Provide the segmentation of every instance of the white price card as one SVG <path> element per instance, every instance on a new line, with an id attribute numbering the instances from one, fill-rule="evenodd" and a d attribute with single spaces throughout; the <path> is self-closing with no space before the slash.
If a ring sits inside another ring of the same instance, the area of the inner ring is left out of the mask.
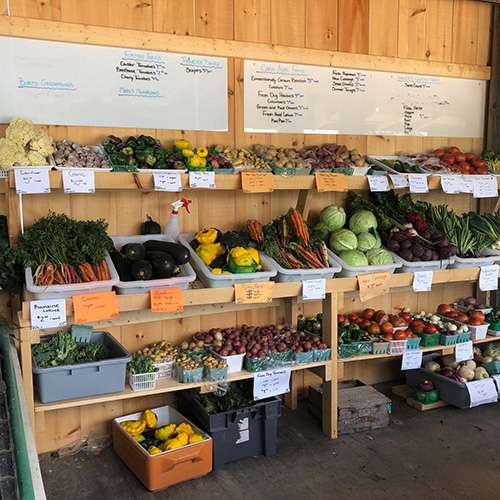
<path id="1" fill-rule="evenodd" d="M 484 404 L 493 403 L 498 401 L 498 392 L 494 380 L 491 378 L 485 378 L 487 379 L 476 380 L 470 381 L 465 384 L 468 390 L 470 397 L 470 408 L 475 407 Z"/>
<path id="2" fill-rule="evenodd" d="M 497 178 L 492 175 L 474 175 L 473 192 L 473 198 L 498 198 L 498 189 Z"/>
<path id="3" fill-rule="evenodd" d="M 316 300 L 325 298 L 326 288 L 326 278 L 319 278 L 321 279 L 304 280 L 302 283 L 302 296 L 303 300 Z"/>
<path id="4" fill-rule="evenodd" d="M 65 299 L 54 299 L 48 300 L 36 300 L 30 302 L 30 315 L 31 329 L 40 329 L 66 326 L 66 304 Z"/>
<path id="5" fill-rule="evenodd" d="M 22 167 L 18 168 L 14 168 L 16 191 L 17 194 L 43 194 L 51 192 L 50 187 L 49 168 Z"/>
<path id="6" fill-rule="evenodd" d="M 473 341 L 469 341 L 465 342 L 456 344 L 455 351 L 455 362 L 459 362 L 468 360 L 473 359 Z"/>
<path id="7" fill-rule="evenodd" d="M 191 188 L 205 188 L 214 189 L 216 188 L 215 179 L 215 172 L 211 171 L 199 171 L 195 172 L 189 172 L 189 184 Z"/>
<path id="8" fill-rule="evenodd" d="M 427 176 L 423 174 L 413 174 L 408 176 L 409 182 L 410 193 L 428 193 L 429 191 L 427 180 Z"/>
<path id="9" fill-rule="evenodd" d="M 468 194 L 472 194 L 474 189 L 474 180 L 477 176 L 461 175 L 461 179 L 462 183 L 461 192 L 464 193 Z"/>
<path id="10" fill-rule="evenodd" d="M 290 379 L 291 371 L 290 367 L 284 367 L 279 369 L 257 372 L 254 375 L 254 386 L 253 393 L 255 401 L 282 394 L 289 392 Z"/>
<path id="11" fill-rule="evenodd" d="M 64 194 L 81 193 L 95 193 L 95 178 L 94 171 L 90 170 L 82 170 L 76 169 L 74 170 L 63 170 L 62 174 L 64 190 Z"/>
<path id="12" fill-rule="evenodd" d="M 494 380 L 497 387 L 497 390 L 500 396 L 500 375 L 496 374 L 490 376 Z"/>
<path id="13" fill-rule="evenodd" d="M 403 352 L 401 369 L 402 371 L 406 370 L 419 369 L 422 364 L 423 350 L 416 348 L 418 349 L 407 349 Z"/>
<path id="14" fill-rule="evenodd" d="M 441 185 L 443 192 L 449 194 L 460 194 L 462 191 L 463 182 L 462 180 L 462 176 L 458 175 L 444 175 L 440 177 Z"/>
<path id="15" fill-rule="evenodd" d="M 389 174 L 390 177 L 392 181 L 394 188 L 394 189 L 398 189 L 407 188 L 409 185 L 408 181 L 403 175 L 395 174 Z"/>
<path id="16" fill-rule="evenodd" d="M 389 182 L 387 176 L 383 175 L 368 175 L 367 177 L 370 187 L 370 191 L 375 192 L 385 192 L 390 190 Z"/>
<path id="17" fill-rule="evenodd" d="M 182 191 L 181 178 L 179 172 L 153 172 L 154 181 L 154 185 L 155 191 L 179 192 Z"/>
<path id="18" fill-rule="evenodd" d="M 414 272 L 413 287 L 414 292 L 427 292 L 431 291 L 433 276 L 433 271 L 421 271 L 419 272 Z"/>
<path id="19" fill-rule="evenodd" d="M 479 283 L 479 287 L 481 291 L 492 291 L 498 289 L 498 283 L 499 265 L 497 264 L 487 266 L 483 266 L 480 268 Z"/>

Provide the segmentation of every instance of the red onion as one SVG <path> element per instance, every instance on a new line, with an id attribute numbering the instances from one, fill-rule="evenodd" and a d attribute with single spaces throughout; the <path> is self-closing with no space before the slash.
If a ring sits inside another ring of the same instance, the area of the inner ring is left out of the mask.
<path id="1" fill-rule="evenodd" d="M 423 380 L 425 381 L 421 381 L 418 388 L 424 392 L 429 392 L 433 390 L 434 390 L 434 386 L 432 382 L 428 380 Z"/>

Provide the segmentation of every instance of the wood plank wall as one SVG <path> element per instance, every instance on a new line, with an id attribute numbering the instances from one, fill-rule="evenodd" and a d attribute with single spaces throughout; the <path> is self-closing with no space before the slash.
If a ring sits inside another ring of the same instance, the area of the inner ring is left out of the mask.
<path id="1" fill-rule="evenodd" d="M 489 4 L 462 0 L 154 0 L 0 0 L 0 15 L 6 15 L 8 1 L 11 15 L 16 16 L 184 35 L 266 43 L 422 60 L 479 65 L 489 65 L 492 9 Z M 229 130 L 225 132 L 200 132 L 185 130 L 143 130 L 114 128 L 46 126 L 46 130 L 57 140 L 68 139 L 91 144 L 111 133 L 118 135 L 145 133 L 155 136 L 167 144 L 177 138 L 186 138 L 198 146 L 220 143 L 239 146 L 250 146 L 259 143 L 300 148 L 306 145 L 336 142 L 357 148 L 361 153 L 392 154 L 404 150 L 422 151 L 455 144 L 465 150 L 480 152 L 483 140 L 474 139 L 366 136 L 283 134 L 249 134 L 243 132 L 243 59 L 228 59 Z M 111 234 L 137 234 L 140 222 L 149 214 L 163 225 L 167 222 L 171 203 L 177 196 L 165 193 L 101 193 L 93 195 L 67 195 L 57 193 L 24 197 L 24 220 L 26 225 L 51 210 L 83 219 L 104 217 L 108 220 Z M 266 223 L 296 203 L 298 192 L 277 192 L 272 195 L 245 195 L 235 192 L 188 193 L 194 201 L 192 215 L 181 214 L 183 232 L 193 232 L 210 225 L 224 230 L 241 229 L 246 218 L 256 218 Z M 37 451 L 44 452 L 69 443 L 93 430 L 103 433 L 110 429 L 105 423 L 117 416 L 173 401 L 171 396 L 162 395 L 50 412 L 36 416 Z M 278 323 L 284 320 L 283 308 L 276 308 L 114 328 L 112 332 L 129 350 L 134 351 L 160 339 L 183 340 L 199 330 L 245 323 L 252 324 Z M 470 286 L 445 288 L 430 295 L 399 294 L 374 301 L 372 306 L 390 308 L 407 305 L 425 308 L 442 301 L 469 294 Z M 448 203 L 456 209 L 466 211 L 477 207 L 470 196 L 455 197 L 433 192 L 433 202 Z M 325 194 L 313 198 L 310 222 L 314 222 L 321 208 L 330 203 L 343 203 L 343 195 Z M 352 365 L 345 374 L 368 378 L 373 375 L 364 374 L 365 368 Z M 359 311 L 363 306 L 356 301 L 346 298 L 344 310 Z M 306 314 L 319 313 L 320 303 L 311 303 L 305 309 Z M 304 387 L 316 379 L 313 375 L 304 375 Z M 0 126 L 0 137 L 6 125 Z"/>

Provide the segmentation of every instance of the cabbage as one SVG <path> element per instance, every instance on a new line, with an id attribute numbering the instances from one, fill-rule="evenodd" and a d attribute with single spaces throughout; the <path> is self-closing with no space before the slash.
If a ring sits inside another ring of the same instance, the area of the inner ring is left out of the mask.
<path id="1" fill-rule="evenodd" d="M 353 214 L 349 222 L 349 229 L 357 235 L 364 232 L 368 232 L 370 229 L 377 230 L 377 220 L 373 213 L 366 210 L 361 210 L 363 211 L 358 211 Z"/>
<path id="2" fill-rule="evenodd" d="M 339 253 L 339 258 L 343 260 L 347 264 L 351 266 L 368 266 L 368 260 L 364 254 L 358 250 L 346 250 Z"/>
<path id="3" fill-rule="evenodd" d="M 321 222 L 314 226 L 312 230 L 316 240 L 316 237 L 322 241 L 328 241 L 331 231 L 328 227 L 324 222 Z"/>
<path id="4" fill-rule="evenodd" d="M 385 265 L 394 263 L 393 258 L 389 252 L 381 248 L 378 248 L 370 250 L 365 254 L 368 260 L 370 265 Z"/>
<path id="5" fill-rule="evenodd" d="M 374 230 L 369 233 L 372 234 L 375 236 L 376 240 L 376 245 L 372 248 L 376 248 L 375 249 L 380 247 L 382 243 L 381 240 L 379 233 L 376 231 Z"/>
<path id="6" fill-rule="evenodd" d="M 339 229 L 334 232 L 330 235 L 329 245 L 332 250 L 337 254 L 345 250 L 353 250 L 357 248 L 357 240 L 356 235 L 352 232 L 346 229 Z"/>
<path id="7" fill-rule="evenodd" d="M 357 238 L 358 245 L 357 249 L 364 253 L 372 249 L 377 248 L 377 240 L 373 234 L 365 232 L 358 235 Z"/>
<path id="8" fill-rule="evenodd" d="M 320 223 L 324 223 L 327 228 L 331 231 L 335 231 L 343 227 L 346 221 L 346 215 L 344 209 L 335 205 L 331 205 L 324 208 L 319 215 Z"/>

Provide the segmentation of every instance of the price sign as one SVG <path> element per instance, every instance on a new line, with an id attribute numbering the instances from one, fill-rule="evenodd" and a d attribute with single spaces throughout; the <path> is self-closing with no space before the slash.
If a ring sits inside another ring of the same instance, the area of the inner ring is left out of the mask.
<path id="1" fill-rule="evenodd" d="M 260 282 L 256 283 L 252 283 L 234 284 L 235 294 L 235 300 L 236 304 L 255 303 L 268 303 L 272 302 L 272 298 L 274 286 L 274 282 Z"/>
<path id="2" fill-rule="evenodd" d="M 498 186 L 496 177 L 492 175 L 480 175 L 474 176 L 473 191 L 473 198 L 498 198 Z"/>
<path id="3" fill-rule="evenodd" d="M 414 272 L 413 287 L 414 292 L 427 292 L 431 291 L 433 276 L 433 271 L 422 271 L 420 272 Z"/>
<path id="4" fill-rule="evenodd" d="M 371 274 L 361 275 L 357 277 L 360 291 L 360 300 L 363 302 L 375 297 L 388 294 L 389 292 L 390 273 L 387 271 L 383 271 L 385 272 Z"/>
<path id="5" fill-rule="evenodd" d="M 315 172 L 315 179 L 318 192 L 326 192 L 331 191 L 340 192 L 344 192 L 348 190 L 347 185 L 346 177 L 344 174 L 323 172 Z"/>
<path id="6" fill-rule="evenodd" d="M 370 191 L 375 192 L 385 192 L 390 190 L 389 182 L 387 176 L 375 175 L 369 175 L 367 177 L 370 187 Z"/>
<path id="7" fill-rule="evenodd" d="M 154 184 L 155 191 L 178 192 L 182 191 L 182 189 L 180 173 L 176 172 L 153 172 Z"/>
<path id="8" fill-rule="evenodd" d="M 205 188 L 214 189 L 216 188 L 215 179 L 215 172 L 211 171 L 205 172 L 204 170 L 199 172 L 189 172 L 189 183 L 191 188 Z"/>
<path id="9" fill-rule="evenodd" d="M 66 326 L 66 304 L 65 299 L 54 299 L 52 300 L 38 300 L 30 302 L 30 315 L 31 329 L 39 329 L 55 327 L 61 327 Z"/>
<path id="10" fill-rule="evenodd" d="M 486 379 L 470 381 L 465 384 L 469 393 L 470 397 L 470 408 L 475 407 L 484 404 L 492 403 L 498 401 L 498 392 L 494 380 L 491 378 L 486 378 Z"/>
<path id="11" fill-rule="evenodd" d="M 165 312 L 179 312 L 183 311 L 182 289 L 178 288 L 174 288 L 170 289 L 150 290 L 151 311 L 160 313 Z"/>
<path id="12" fill-rule="evenodd" d="M 272 192 L 274 189 L 274 177 L 272 173 L 260 172 L 254 171 L 248 170 L 250 171 L 242 171 L 241 173 L 242 189 L 244 193 L 259 193 Z"/>
<path id="13" fill-rule="evenodd" d="M 468 341 L 466 342 L 456 344 L 455 351 L 455 358 L 456 362 L 459 362 L 468 360 L 473 359 L 473 341 Z"/>
<path id="14" fill-rule="evenodd" d="M 429 191 L 427 180 L 427 176 L 422 174 L 413 174 L 408 176 L 409 182 L 410 193 L 428 193 Z"/>
<path id="15" fill-rule="evenodd" d="M 402 358 L 402 362 L 401 369 L 402 371 L 406 370 L 419 369 L 422 364 L 423 351 L 420 349 L 406 349 L 403 353 Z"/>
<path id="16" fill-rule="evenodd" d="M 254 388 L 253 395 L 255 401 L 290 392 L 289 389 L 291 370 L 289 366 L 284 368 L 273 370 L 257 372 L 254 375 Z"/>
<path id="17" fill-rule="evenodd" d="M 492 377 L 490 378 L 494 379 L 495 383 L 496 384 L 499 395 L 500 395 L 500 375 L 496 374 L 490 376 Z"/>
<path id="18" fill-rule="evenodd" d="M 49 168 L 22 167 L 20 168 L 14 168 L 16 191 L 17 194 L 45 194 L 51 192 L 50 187 Z"/>
<path id="19" fill-rule="evenodd" d="M 484 266 L 480 268 L 479 287 L 481 291 L 490 291 L 498 289 L 498 283 L 499 265 L 497 264 L 488 266 Z"/>
<path id="20" fill-rule="evenodd" d="M 119 316 L 116 292 L 113 291 L 109 292 L 103 292 L 91 294 L 79 295 L 72 296 L 74 313 L 74 321 L 76 324 L 81 323 L 97 321 L 118 317 Z"/>
<path id="21" fill-rule="evenodd" d="M 307 280 L 302 281 L 302 296 L 303 300 L 313 300 L 324 299 L 326 291 L 326 279 L 322 278 L 321 279 Z"/>
<path id="22" fill-rule="evenodd" d="M 390 177 L 394 187 L 394 189 L 398 189 L 407 188 L 409 185 L 408 181 L 404 176 L 396 174 L 389 174 Z"/>
<path id="23" fill-rule="evenodd" d="M 461 194 L 462 190 L 463 183 L 462 176 L 456 175 L 457 176 L 451 175 L 444 175 L 440 177 L 441 185 L 443 192 L 450 194 Z"/>
<path id="24" fill-rule="evenodd" d="M 66 170 L 62 171 L 62 175 L 64 191 L 65 194 L 80 193 L 95 193 L 95 178 L 94 171 L 84 170 Z"/>
<path id="25" fill-rule="evenodd" d="M 472 177 L 468 175 L 463 175 L 459 177 L 461 177 L 462 183 L 461 192 L 463 193 L 472 194 L 474 190 L 474 178 L 478 176 L 474 176 Z"/>

